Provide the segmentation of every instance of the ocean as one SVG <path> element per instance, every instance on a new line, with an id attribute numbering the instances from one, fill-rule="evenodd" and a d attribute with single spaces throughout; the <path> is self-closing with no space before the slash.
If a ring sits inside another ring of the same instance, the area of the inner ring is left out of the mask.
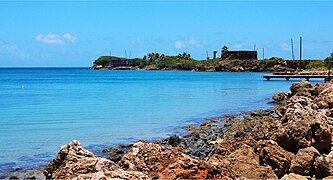
<path id="1" fill-rule="evenodd" d="M 263 73 L 196 72 L 178 71 L 93 71 L 88 68 L 0 68 L 0 174 L 19 168 L 40 168 L 55 157 L 60 147 L 75 139 L 81 142 L 83 146 L 94 152 L 98 153 L 102 148 L 131 143 L 141 139 L 151 141 L 164 138 L 170 135 L 183 132 L 183 127 L 192 123 L 197 123 L 211 117 L 216 117 L 264 108 L 273 108 L 268 103 L 273 94 L 279 92 L 288 92 L 293 81 L 276 80 L 267 81 L 262 78 Z M 321 80 L 313 83 L 323 83 Z"/>

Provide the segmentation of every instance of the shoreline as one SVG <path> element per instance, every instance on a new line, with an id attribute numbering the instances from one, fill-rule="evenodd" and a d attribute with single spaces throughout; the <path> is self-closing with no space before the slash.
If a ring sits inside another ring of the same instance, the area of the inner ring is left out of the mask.
<path id="1" fill-rule="evenodd" d="M 128 147 L 120 147 L 111 152 L 109 158 L 100 158 L 83 148 L 79 142 L 74 140 L 60 149 L 58 156 L 45 167 L 44 174 L 47 178 L 101 178 L 144 179 L 157 178 L 206 179 L 223 178 L 232 179 L 237 178 L 260 179 L 286 179 L 333 178 L 333 146 L 332 135 L 333 130 L 331 109 L 333 108 L 333 84 L 329 82 L 324 84 L 312 86 L 309 82 L 303 81 L 292 85 L 288 94 L 284 93 L 274 94 L 273 99 L 282 103 L 273 111 L 254 112 L 242 119 L 238 119 L 234 117 L 227 117 L 227 130 L 223 131 L 224 126 L 214 125 L 221 120 L 201 124 L 199 128 L 190 127 L 194 131 L 184 137 L 172 136 L 162 141 L 153 143 L 140 141 Z"/>
<path id="2" fill-rule="evenodd" d="M 225 122 L 225 120 L 230 118 L 235 119 L 243 119 L 248 116 L 252 113 L 262 111 L 272 111 L 276 104 L 272 101 L 264 102 L 268 100 L 264 100 L 263 99 L 263 103 L 270 104 L 274 104 L 269 108 L 263 109 L 259 109 L 247 111 L 239 111 L 241 112 L 227 114 L 220 116 L 200 117 L 189 120 L 180 125 L 175 125 L 166 129 L 170 128 L 173 130 L 164 133 L 169 134 L 166 138 L 152 137 L 148 139 L 139 139 L 123 144 L 116 144 L 111 146 L 103 144 L 96 145 L 92 144 L 85 145 L 84 147 L 92 152 L 101 158 L 112 158 L 109 153 L 114 153 L 114 151 L 118 151 L 121 149 L 126 149 L 131 146 L 137 142 L 162 143 L 167 146 L 171 144 L 166 143 L 169 139 L 176 136 L 183 137 L 190 135 L 193 131 L 198 130 L 205 130 L 209 126 L 224 123 L 229 124 L 223 128 L 223 131 L 226 131 L 232 121 Z M 47 164 L 46 162 L 44 165 L 37 166 L 33 166 L 33 169 L 26 166 L 21 167 L 19 166 L 8 169 L 9 171 L 1 173 L 0 179 L 7 179 L 11 177 L 19 177 L 23 178 L 32 177 L 37 177 L 37 179 L 43 177 L 42 173 L 44 168 Z M 187 129 L 190 127 L 194 127 L 194 129 Z M 10 164 L 10 162 L 4 164 Z M 51 161 L 54 156 L 52 156 Z"/>

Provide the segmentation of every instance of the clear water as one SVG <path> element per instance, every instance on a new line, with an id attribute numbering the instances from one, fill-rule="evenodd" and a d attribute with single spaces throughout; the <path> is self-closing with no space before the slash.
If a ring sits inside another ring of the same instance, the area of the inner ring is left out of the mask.
<path id="1" fill-rule="evenodd" d="M 12 168 L 28 166 L 32 167 L 44 165 L 56 155 L 60 146 L 68 143 L 73 139 L 79 140 L 85 146 L 92 150 L 102 147 L 132 142 L 141 139 L 149 140 L 163 138 L 180 130 L 184 125 L 204 118 L 218 116 L 269 107 L 267 98 L 271 98 L 275 92 L 287 92 L 292 81 L 267 81 L 262 78 L 263 73 L 221 73 L 166 71 L 92 71 L 87 68 L 0 68 L 0 172 L 7 171 Z"/>

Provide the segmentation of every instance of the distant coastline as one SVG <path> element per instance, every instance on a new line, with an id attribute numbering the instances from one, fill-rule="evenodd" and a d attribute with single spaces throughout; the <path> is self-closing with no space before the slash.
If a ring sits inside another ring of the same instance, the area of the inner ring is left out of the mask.
<path id="1" fill-rule="evenodd" d="M 153 62 L 141 59 L 131 59 L 127 60 L 116 57 L 110 56 L 103 56 L 94 61 L 94 65 L 89 69 L 94 70 L 183 70 L 187 71 L 210 72 L 286 72 L 284 73 L 301 71 L 307 69 L 308 65 L 314 62 L 321 61 L 319 60 L 285 60 L 277 58 L 278 59 L 260 60 L 248 60 L 232 59 L 224 60 L 220 59 L 206 60 L 198 60 L 178 58 L 175 56 L 168 56 L 162 60 L 157 60 Z M 113 64 L 109 61 L 113 61 L 115 62 L 120 61 L 122 62 L 117 64 Z"/>

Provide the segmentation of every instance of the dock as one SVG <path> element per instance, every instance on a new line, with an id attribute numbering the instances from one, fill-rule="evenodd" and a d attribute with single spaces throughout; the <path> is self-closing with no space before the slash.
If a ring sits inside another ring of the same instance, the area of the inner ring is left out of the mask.
<path id="1" fill-rule="evenodd" d="M 278 78 L 282 78 L 287 80 L 288 81 L 290 80 L 288 79 L 297 78 L 303 78 L 307 80 L 308 82 L 310 79 L 317 78 L 322 78 L 326 81 L 328 78 L 328 76 L 326 75 L 263 75 L 263 78 L 266 78 L 267 81 L 271 80 L 269 79 Z"/>

